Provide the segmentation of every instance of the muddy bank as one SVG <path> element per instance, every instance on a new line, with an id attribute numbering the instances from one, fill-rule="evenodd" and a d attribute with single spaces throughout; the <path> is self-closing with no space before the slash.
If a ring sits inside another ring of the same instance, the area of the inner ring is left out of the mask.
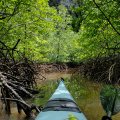
<path id="1" fill-rule="evenodd" d="M 45 72 L 46 71 L 42 71 L 41 73 L 41 69 L 38 69 L 38 74 L 36 76 L 36 81 L 38 85 L 47 81 L 56 80 L 60 80 L 58 79 L 65 78 L 63 79 L 68 78 L 68 80 L 71 76 L 79 70 L 78 68 L 69 68 L 65 69 L 59 70 L 54 71 L 56 70 L 52 70 L 48 69 L 50 70 Z"/>
<path id="2" fill-rule="evenodd" d="M 38 70 L 38 72 L 46 73 L 53 72 L 60 72 L 69 70 L 74 71 L 72 70 L 78 69 L 81 64 L 82 63 L 72 63 L 68 62 L 70 63 L 42 63 L 44 64 L 37 63 L 33 64 L 35 65 L 37 70 Z"/>

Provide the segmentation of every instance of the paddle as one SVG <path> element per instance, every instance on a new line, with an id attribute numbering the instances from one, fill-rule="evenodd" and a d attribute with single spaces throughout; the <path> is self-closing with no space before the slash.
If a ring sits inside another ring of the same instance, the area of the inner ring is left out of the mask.
<path id="1" fill-rule="evenodd" d="M 116 113 L 120 112 L 120 88 L 118 88 L 111 86 L 106 86 L 101 90 L 100 95 L 101 103 L 103 107 L 106 112 L 107 116 L 105 116 L 101 119 L 104 120 L 113 120 L 111 119 L 112 115 L 118 114 Z"/>

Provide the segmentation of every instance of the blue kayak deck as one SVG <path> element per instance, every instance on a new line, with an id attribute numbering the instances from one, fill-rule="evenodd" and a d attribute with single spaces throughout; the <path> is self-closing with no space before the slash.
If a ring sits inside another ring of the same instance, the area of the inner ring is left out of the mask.
<path id="1" fill-rule="evenodd" d="M 65 86 L 63 82 L 64 81 L 60 81 L 59 85 L 55 92 L 53 94 L 51 98 L 49 99 L 52 100 L 58 98 L 62 98 L 69 99 L 74 101 L 74 100 L 70 93 Z"/>
<path id="2" fill-rule="evenodd" d="M 45 106 L 43 110 L 43 111 L 40 112 L 35 120 L 69 120 L 69 116 L 73 116 L 77 119 L 75 120 L 87 120 L 85 116 L 82 112 L 79 111 L 79 109 L 76 104 L 73 98 L 70 93 L 65 86 L 63 81 L 60 81 L 58 88 L 57 88 L 51 97 L 48 102 Z M 65 102 L 65 106 L 62 105 L 63 101 Z M 62 108 L 69 108 L 71 109 L 70 110 L 68 109 L 66 110 Z M 72 107 L 75 109 L 75 111 L 73 110 L 72 109 L 71 111 Z M 58 109 L 55 107 L 59 107 Z M 61 102 L 60 104 L 58 103 Z M 62 103 L 61 101 L 62 99 Z M 71 108 L 71 104 L 72 106 Z M 51 108 L 52 106 L 52 110 Z M 57 100 L 59 101 L 56 101 Z M 69 102 L 66 102 L 67 101 Z M 76 110 L 77 109 L 77 112 Z"/>
<path id="3" fill-rule="evenodd" d="M 66 111 L 49 111 L 45 112 L 42 112 L 37 116 L 36 120 L 69 120 L 69 116 L 73 116 L 77 119 L 75 120 L 87 120 L 84 115 L 83 113 L 72 112 Z"/>

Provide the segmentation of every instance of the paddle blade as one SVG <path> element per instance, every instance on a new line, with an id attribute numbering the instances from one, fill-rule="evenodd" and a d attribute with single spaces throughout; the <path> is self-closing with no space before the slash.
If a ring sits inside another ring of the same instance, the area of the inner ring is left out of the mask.
<path id="1" fill-rule="evenodd" d="M 117 114 L 120 110 L 120 88 L 116 88 L 112 86 L 107 86 L 105 87 L 101 90 L 100 95 L 101 103 L 108 116 L 111 117 L 113 115 Z"/>

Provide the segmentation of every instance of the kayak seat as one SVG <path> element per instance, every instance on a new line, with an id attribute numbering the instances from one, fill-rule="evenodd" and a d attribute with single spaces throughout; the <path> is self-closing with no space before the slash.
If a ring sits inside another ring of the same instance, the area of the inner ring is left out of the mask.
<path id="1" fill-rule="evenodd" d="M 44 112 L 47 111 L 66 111 L 79 112 L 80 113 L 81 112 L 79 108 L 77 106 L 75 102 L 69 99 L 64 98 L 66 99 L 59 98 L 61 99 L 57 98 L 57 99 L 49 100 L 45 106 L 44 107 L 42 111 Z"/>

